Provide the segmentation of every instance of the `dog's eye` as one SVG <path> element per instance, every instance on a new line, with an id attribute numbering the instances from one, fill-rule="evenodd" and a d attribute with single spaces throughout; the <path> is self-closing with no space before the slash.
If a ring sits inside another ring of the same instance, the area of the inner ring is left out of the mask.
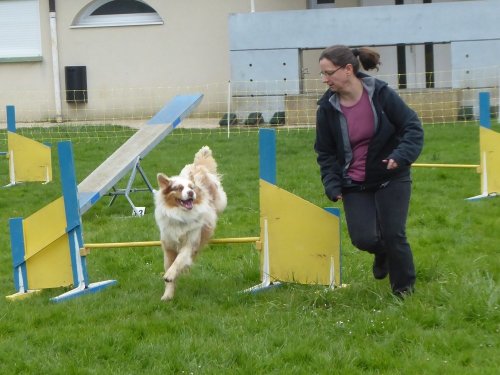
<path id="1" fill-rule="evenodd" d="M 182 191 L 184 189 L 183 185 L 180 185 L 176 187 L 177 192 L 178 191 Z"/>

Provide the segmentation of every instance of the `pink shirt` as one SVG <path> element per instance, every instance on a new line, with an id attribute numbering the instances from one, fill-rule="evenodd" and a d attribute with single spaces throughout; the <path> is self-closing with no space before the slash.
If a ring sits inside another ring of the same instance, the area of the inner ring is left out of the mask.
<path id="1" fill-rule="evenodd" d="M 365 179 L 365 169 L 368 146 L 374 134 L 375 125 L 374 120 L 374 116 L 368 94 L 364 89 L 363 94 L 358 102 L 351 107 L 341 105 L 342 111 L 347 121 L 350 144 L 352 149 L 353 157 L 347 173 L 355 181 L 363 182 Z"/>

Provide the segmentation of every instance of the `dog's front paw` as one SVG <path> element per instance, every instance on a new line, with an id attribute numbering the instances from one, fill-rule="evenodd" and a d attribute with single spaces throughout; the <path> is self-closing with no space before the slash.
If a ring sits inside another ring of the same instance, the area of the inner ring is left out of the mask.
<path id="1" fill-rule="evenodd" d="M 174 293 L 167 293 L 165 292 L 161 298 L 162 301 L 168 301 L 172 300 L 174 295 L 172 294 Z"/>
<path id="2" fill-rule="evenodd" d="M 165 289 L 165 291 L 162 297 L 161 298 L 162 301 L 167 301 L 171 300 L 174 296 L 174 294 L 175 288 L 173 283 L 167 283 Z"/>

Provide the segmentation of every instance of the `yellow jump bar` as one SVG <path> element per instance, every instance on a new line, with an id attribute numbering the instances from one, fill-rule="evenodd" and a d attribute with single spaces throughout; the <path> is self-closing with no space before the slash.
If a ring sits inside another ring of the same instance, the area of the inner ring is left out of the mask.
<path id="1" fill-rule="evenodd" d="M 444 168 L 476 168 L 476 169 L 480 167 L 480 165 L 466 164 L 436 164 L 414 163 L 416 164 L 412 164 L 412 166 L 417 167 L 425 167 Z"/>
<path id="2" fill-rule="evenodd" d="M 90 249 L 120 248 L 131 247 L 150 247 L 161 246 L 161 241 L 140 241 L 138 242 L 126 242 L 104 243 L 91 243 L 85 244 L 84 248 L 80 250 L 81 255 L 87 255 L 90 251 Z M 211 244 L 217 244 L 240 243 L 255 243 L 260 241 L 260 237 L 241 237 L 237 238 L 229 238 L 213 239 L 208 242 Z"/>

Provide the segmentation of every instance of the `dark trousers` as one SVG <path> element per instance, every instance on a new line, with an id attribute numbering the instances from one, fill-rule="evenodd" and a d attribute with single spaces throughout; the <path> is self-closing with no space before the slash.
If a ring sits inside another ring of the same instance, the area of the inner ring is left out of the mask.
<path id="1" fill-rule="evenodd" d="M 349 234 L 353 245 L 359 249 L 375 254 L 387 254 L 390 284 L 394 292 L 409 290 L 413 289 L 416 277 L 412 252 L 406 237 L 406 223 L 411 193 L 411 180 L 405 179 L 392 181 L 383 187 L 347 192 L 343 192 L 343 205 Z"/>

